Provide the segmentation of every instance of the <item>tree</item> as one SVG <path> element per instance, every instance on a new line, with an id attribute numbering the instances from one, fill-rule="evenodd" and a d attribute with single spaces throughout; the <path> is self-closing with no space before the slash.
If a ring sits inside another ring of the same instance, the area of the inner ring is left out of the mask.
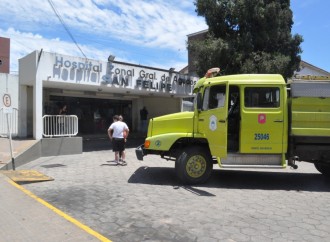
<path id="1" fill-rule="evenodd" d="M 285 77 L 291 77 L 298 68 L 301 60 L 300 53 L 302 52 L 300 45 L 303 40 L 302 36 L 297 34 L 293 36 L 291 30 L 293 23 L 292 16 L 292 12 L 290 8 L 290 0 L 195 0 L 196 11 L 199 16 L 204 16 L 209 29 L 207 37 L 202 40 L 196 40 L 188 43 L 188 50 L 194 53 L 195 59 L 193 63 L 198 75 L 203 76 L 206 71 L 210 68 L 219 66 L 224 74 L 253 73 L 277 73 L 281 74 Z"/>

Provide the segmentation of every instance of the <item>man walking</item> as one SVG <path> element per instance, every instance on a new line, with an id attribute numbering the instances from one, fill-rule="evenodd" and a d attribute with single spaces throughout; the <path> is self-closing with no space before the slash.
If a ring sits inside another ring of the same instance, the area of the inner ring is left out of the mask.
<path id="1" fill-rule="evenodd" d="M 125 160 L 125 144 L 129 133 L 129 129 L 126 123 L 122 121 L 119 120 L 119 116 L 115 115 L 113 118 L 113 122 L 110 126 L 108 130 L 108 134 L 113 146 L 113 150 L 115 153 L 115 161 L 117 165 L 121 164 L 122 165 L 127 165 L 126 161 Z M 122 159 L 120 161 L 120 154 Z"/>

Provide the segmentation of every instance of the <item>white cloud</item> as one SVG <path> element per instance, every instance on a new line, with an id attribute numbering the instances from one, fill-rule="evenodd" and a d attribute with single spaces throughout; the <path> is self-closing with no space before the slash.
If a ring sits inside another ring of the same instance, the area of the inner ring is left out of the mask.
<path id="1" fill-rule="evenodd" d="M 105 6 L 113 7 L 110 9 L 102 8 L 91 1 L 71 1 L 55 0 L 54 5 L 68 27 L 74 31 L 79 31 L 87 33 L 93 33 L 103 37 L 112 36 L 112 38 L 120 38 L 132 43 L 141 44 L 152 47 L 161 45 L 161 47 L 174 48 L 183 47 L 185 44 L 185 39 L 186 35 L 206 28 L 204 21 L 200 18 L 164 1 L 119 0 L 114 2 L 110 1 L 95 1 L 99 4 L 101 3 Z M 59 25 L 59 21 L 53 12 L 51 7 L 44 1 L 41 5 L 39 0 L 32 0 L 24 2 L 17 1 L 16 6 L 21 6 L 14 8 L 10 3 L 15 1 L 13 0 L 6 5 L 7 0 L 1 6 L 0 14 L 15 15 L 15 22 L 20 23 L 27 22 L 32 29 L 34 23 L 42 28 L 44 26 L 48 27 Z M 162 34 L 166 34 L 170 37 L 165 40 Z M 186 1 L 183 5 L 187 5 Z"/>
<path id="2" fill-rule="evenodd" d="M 76 56 L 83 56 L 72 42 L 61 41 L 61 40 L 57 38 L 53 39 L 47 39 L 40 35 L 39 34 L 25 33 L 9 28 L 11 29 L 5 30 L 0 29 L 0 36 L 10 37 L 11 41 L 11 71 L 14 72 L 18 71 L 18 60 L 28 54 L 36 50 L 42 49 L 49 52 L 54 52 Z M 104 52 L 97 49 L 91 46 L 82 46 L 82 48 L 86 49 L 86 54 L 89 58 L 102 59 L 106 60 L 108 54 L 110 50 Z"/>
<path id="3" fill-rule="evenodd" d="M 54 5 L 72 34 L 88 57 L 106 59 L 108 53 L 122 54 L 124 59 L 132 59 L 129 55 L 129 48 L 144 48 L 147 55 L 159 55 L 150 53 L 166 51 L 178 54 L 177 58 L 181 58 L 180 63 L 186 63 L 186 45 L 187 35 L 207 28 L 202 18 L 196 16 L 193 3 L 189 0 L 181 0 L 168 1 L 158 0 L 152 1 L 130 0 L 118 0 L 114 1 L 108 0 L 83 0 L 77 1 L 53 0 Z M 12 69 L 15 70 L 15 61 L 28 53 L 41 48 L 48 51 L 61 52 L 81 56 L 79 52 L 60 23 L 47 1 L 31 0 L 27 1 L 9 0 L 2 0 L 0 4 L 0 20 L 7 20 L 0 28 L 0 36 L 12 38 Z M 155 61 L 150 57 L 149 63 Z"/>

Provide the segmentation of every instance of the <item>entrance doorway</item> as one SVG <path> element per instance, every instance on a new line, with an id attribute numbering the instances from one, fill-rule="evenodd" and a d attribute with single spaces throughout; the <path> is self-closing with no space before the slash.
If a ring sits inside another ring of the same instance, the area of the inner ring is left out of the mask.
<path id="1" fill-rule="evenodd" d="M 93 98 L 72 97 L 60 96 L 55 96 L 51 95 L 49 101 L 44 108 L 44 114 L 56 115 L 59 114 L 59 110 L 66 104 L 68 110 L 67 115 L 77 115 L 78 119 L 78 135 L 101 134 L 105 134 L 112 121 L 113 115 L 122 115 L 124 119 L 128 126 L 132 129 L 132 101 L 128 100 L 101 99 Z"/>

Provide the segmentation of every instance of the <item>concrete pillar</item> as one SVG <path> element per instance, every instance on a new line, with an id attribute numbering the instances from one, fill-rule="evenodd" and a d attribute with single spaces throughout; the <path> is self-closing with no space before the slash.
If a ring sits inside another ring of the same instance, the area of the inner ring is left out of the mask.
<path id="1" fill-rule="evenodd" d="M 27 105 L 28 101 L 27 94 L 28 96 L 27 90 L 27 86 L 23 85 L 20 85 L 19 90 L 19 107 L 18 118 L 19 122 L 18 131 L 18 136 L 21 137 L 26 137 L 27 135 Z"/>
<path id="2" fill-rule="evenodd" d="M 37 69 L 36 78 L 36 79 L 33 91 L 33 108 L 34 106 L 33 113 L 33 135 L 35 139 L 41 139 L 43 134 L 43 118 L 42 120 L 43 112 L 43 82 Z"/>

